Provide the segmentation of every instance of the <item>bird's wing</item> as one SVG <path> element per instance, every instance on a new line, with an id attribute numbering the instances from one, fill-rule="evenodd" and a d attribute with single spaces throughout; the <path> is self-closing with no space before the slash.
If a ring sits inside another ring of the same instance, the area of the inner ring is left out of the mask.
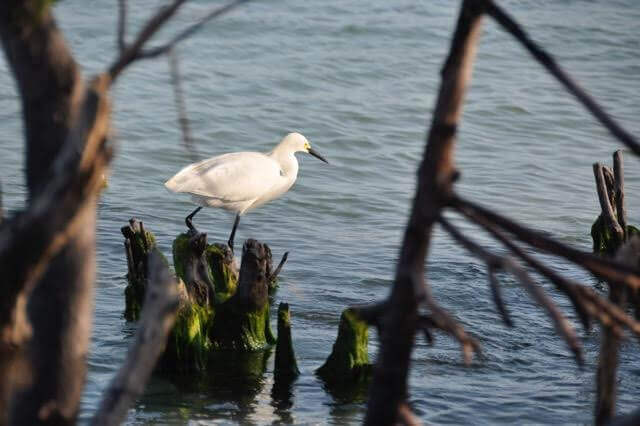
<path id="1" fill-rule="evenodd" d="M 223 155 L 192 164 L 186 167 L 165 183 L 166 187 L 175 192 L 184 192 L 207 197 L 216 198 L 224 201 L 235 202 L 255 199 L 262 196 L 278 184 L 281 177 L 281 169 L 277 162 L 263 154 L 255 152 L 237 152 Z"/>

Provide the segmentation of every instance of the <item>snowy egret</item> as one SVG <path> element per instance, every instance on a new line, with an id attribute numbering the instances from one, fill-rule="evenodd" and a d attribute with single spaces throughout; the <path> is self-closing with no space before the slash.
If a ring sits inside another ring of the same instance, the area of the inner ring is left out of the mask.
<path id="1" fill-rule="evenodd" d="M 280 196 L 289 190 L 296 180 L 298 171 L 298 163 L 294 153 L 299 152 L 306 152 L 328 164 L 327 160 L 311 148 L 309 141 L 300 133 L 289 133 L 270 153 L 248 152 L 228 153 L 188 165 L 167 181 L 164 185 L 170 190 L 177 193 L 189 193 L 194 203 L 200 205 L 184 219 L 187 227 L 193 231 L 192 219 L 203 206 L 217 207 L 236 212 L 236 217 L 228 242 L 232 252 L 235 233 L 242 214 Z"/>

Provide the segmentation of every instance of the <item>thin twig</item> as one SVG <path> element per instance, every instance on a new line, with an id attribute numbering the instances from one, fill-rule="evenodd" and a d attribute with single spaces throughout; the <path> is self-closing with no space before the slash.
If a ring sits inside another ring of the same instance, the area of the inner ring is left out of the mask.
<path id="1" fill-rule="evenodd" d="M 162 260 L 160 253 L 154 250 L 149 255 L 149 279 L 142 311 L 135 337 L 131 345 L 124 363 L 105 392 L 99 409 L 92 421 L 93 426 L 114 426 L 122 423 L 131 404 L 141 395 L 155 365 L 157 360 L 164 350 L 169 333 L 173 325 L 176 313 L 179 306 L 179 296 L 177 283 Z"/>
<path id="2" fill-rule="evenodd" d="M 614 181 L 614 193 L 616 205 L 616 210 L 618 222 L 623 231 L 624 240 L 628 239 L 627 230 L 626 210 L 624 200 L 624 172 L 622 152 L 621 150 L 616 150 L 613 155 Z"/>
<path id="3" fill-rule="evenodd" d="M 582 346 L 576 334 L 574 329 L 569 322 L 559 310 L 553 301 L 549 298 L 541 287 L 535 283 L 526 270 L 509 258 L 495 255 L 477 244 L 462 234 L 459 230 L 443 217 L 438 220 L 443 228 L 456 240 L 469 251 L 482 259 L 489 264 L 500 268 L 513 274 L 523 287 L 537 303 L 545 309 L 553 321 L 557 331 L 565 340 L 574 354 L 578 364 L 582 366 L 584 363 L 582 352 Z"/>
<path id="4" fill-rule="evenodd" d="M 162 8 L 151 18 L 147 22 L 139 33 L 134 42 L 123 51 L 109 68 L 109 74 L 113 82 L 121 72 L 129 65 L 138 58 L 142 48 L 151 38 L 175 13 L 183 4 L 187 0 L 174 0 L 171 4 Z"/>
<path id="5" fill-rule="evenodd" d="M 640 155 L 640 145 L 633 135 L 628 132 L 621 126 L 586 92 L 558 65 L 554 59 L 534 42 L 530 38 L 518 23 L 501 8 L 491 0 L 483 0 L 482 2 L 486 8 L 486 13 L 493 17 L 503 28 L 521 42 L 531 55 L 555 77 L 562 83 L 567 90 L 577 98 L 580 102 L 603 126 L 609 130 L 611 134 L 632 150 L 636 155 Z"/>
<path id="6" fill-rule="evenodd" d="M 117 42 L 119 53 L 122 54 L 126 48 L 126 40 L 127 13 L 127 9 L 126 0 L 118 0 L 118 25 Z"/>
<path id="7" fill-rule="evenodd" d="M 276 279 L 281 271 L 281 270 L 288 258 L 289 252 L 285 252 L 281 260 L 276 268 L 270 275 L 268 278 L 269 281 L 272 281 Z"/>
<path id="8" fill-rule="evenodd" d="M 202 28 L 207 23 L 213 19 L 225 14 L 233 10 L 244 3 L 251 1 L 252 0 L 236 0 L 223 6 L 212 10 L 197 22 L 179 33 L 168 42 L 160 46 L 141 51 L 137 58 L 138 59 L 145 59 L 154 58 L 167 53 L 174 48 L 177 44 L 191 36 Z"/>
<path id="9" fill-rule="evenodd" d="M 496 276 L 496 267 L 489 264 L 487 274 L 488 274 L 489 282 L 493 300 L 503 320 L 508 327 L 514 327 L 514 323 L 505 304 L 503 299 L 501 290 L 500 285 Z"/>

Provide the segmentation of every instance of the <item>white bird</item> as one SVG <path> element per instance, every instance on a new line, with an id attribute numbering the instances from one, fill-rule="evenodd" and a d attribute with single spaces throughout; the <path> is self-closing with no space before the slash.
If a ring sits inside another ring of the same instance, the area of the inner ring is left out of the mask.
<path id="1" fill-rule="evenodd" d="M 186 166 L 165 183 L 166 188 L 177 193 L 189 193 L 194 203 L 200 205 L 184 219 L 189 230 L 194 230 L 192 219 L 203 206 L 217 207 L 236 212 L 236 217 L 228 243 L 232 251 L 235 233 L 241 215 L 259 206 L 280 196 L 289 190 L 296 180 L 298 171 L 298 163 L 294 153 L 299 152 L 306 152 L 327 163 L 327 160 L 311 148 L 309 141 L 300 133 L 289 133 L 270 153 L 248 152 L 236 152 L 213 157 Z"/>

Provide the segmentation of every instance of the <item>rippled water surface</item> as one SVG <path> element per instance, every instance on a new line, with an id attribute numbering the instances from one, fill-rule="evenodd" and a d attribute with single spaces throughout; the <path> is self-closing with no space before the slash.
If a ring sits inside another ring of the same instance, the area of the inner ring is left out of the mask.
<path id="1" fill-rule="evenodd" d="M 290 302 L 293 315 L 293 336 L 301 372 L 289 402 L 271 398 L 273 355 L 267 362 L 267 370 L 240 394 L 234 387 L 187 385 L 156 378 L 129 415 L 128 423 L 202 424 L 235 422 L 356 423 L 362 420 L 365 406 L 361 400 L 349 401 L 328 394 L 312 372 L 323 363 L 336 336 L 339 314 L 347 305 L 381 299 L 388 294 L 430 116 L 459 1 L 265 1 L 251 3 L 210 25 L 179 48 L 188 109 L 199 158 L 236 150 L 269 150 L 288 131 L 299 130 L 332 162 L 330 166 L 302 154 L 299 178 L 292 192 L 243 218 L 236 241 L 254 237 L 271 244 L 275 256 L 291 251 L 275 300 Z M 505 33 L 487 21 L 461 126 L 457 155 L 461 193 L 587 251 L 591 247 L 589 228 L 599 210 L 590 165 L 595 161 L 607 161 L 618 144 Z M 440 424 L 589 423 L 593 407 L 598 330 L 584 336 L 588 366 L 581 372 L 547 318 L 512 281 L 505 277 L 505 294 L 517 327 L 509 330 L 500 323 L 488 291 L 484 266 L 438 231 L 428 263 L 428 279 L 440 304 L 451 310 L 482 343 L 486 358 L 465 369 L 457 343 L 440 334 L 432 348 L 419 339 L 413 357 L 410 403 L 426 422 Z M 166 59 L 138 63 L 125 73 L 114 89 L 114 129 L 119 145 L 109 185 L 100 202 L 98 229 L 98 275 L 89 376 L 80 416 L 87 420 L 123 358 L 134 327 L 123 320 L 126 263 L 119 229 L 131 216 L 141 217 L 168 255 L 173 237 L 183 230 L 183 217 L 193 208 L 186 198 L 167 193 L 161 183 L 189 161 L 189 156 L 181 146 Z M 510 1 L 500 1 L 630 132 L 640 135 L 640 4 L 636 0 L 602 1 Z M 102 70 L 114 57 L 116 1 L 64 0 L 56 6 L 56 15 L 86 75 Z M 12 79 L 3 60 L 0 81 L 0 152 L 5 206 L 12 211 L 23 207 L 24 189 L 20 112 Z M 627 412 L 640 401 L 640 352 L 635 341 L 623 344 L 618 409 Z M 640 162 L 626 154 L 626 184 L 630 223 L 640 224 Z M 229 213 L 208 209 L 197 215 L 197 224 L 216 241 L 225 241 L 234 218 Z M 204 13 L 211 2 L 193 0 L 158 40 Z M 134 28 L 161 2 L 152 0 L 132 0 L 129 16 Z M 550 259 L 553 265 L 568 275 L 596 286 L 597 282 L 572 266 Z M 481 233 L 461 225 L 489 247 L 497 246 Z M 555 299 L 575 319 L 564 297 Z M 371 355 L 379 345 L 372 335 Z"/>

